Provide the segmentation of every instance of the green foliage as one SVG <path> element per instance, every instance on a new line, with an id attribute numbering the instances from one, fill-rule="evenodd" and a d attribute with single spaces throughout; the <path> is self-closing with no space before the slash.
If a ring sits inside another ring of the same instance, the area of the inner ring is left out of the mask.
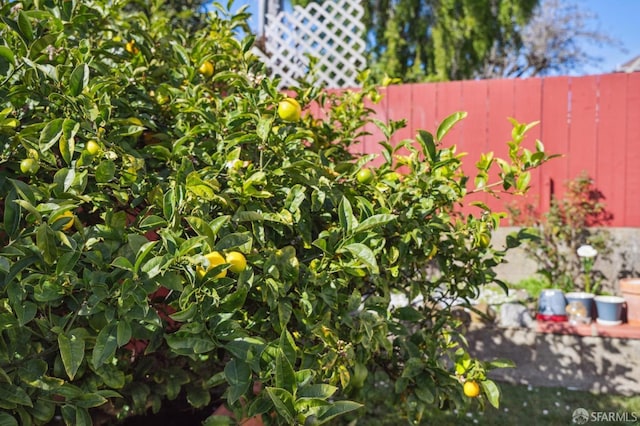
<path id="1" fill-rule="evenodd" d="M 523 289 L 527 291 L 531 298 L 536 299 L 538 298 L 542 290 L 551 287 L 551 284 L 545 276 L 536 274 L 535 276 L 529 277 L 521 280 L 509 286 L 518 289 Z"/>
<path id="2" fill-rule="evenodd" d="M 592 245 L 598 252 L 598 257 L 607 260 L 612 250 L 611 239 L 607 230 L 601 227 L 611 221 L 612 217 L 603 202 L 604 196 L 597 188 L 594 182 L 585 172 L 567 183 L 563 199 L 554 198 L 547 213 L 539 215 L 531 204 L 523 207 L 510 206 L 511 214 L 515 225 L 531 227 L 530 230 L 535 237 L 526 240 L 525 248 L 527 255 L 538 263 L 538 273 L 544 276 L 552 286 L 568 291 L 582 289 L 587 291 L 592 289 L 589 281 L 592 274 L 595 283 L 606 278 L 600 270 L 589 270 L 590 274 L 584 274 L 583 261 L 578 255 L 578 248 L 583 245 Z"/>
<path id="3" fill-rule="evenodd" d="M 495 366 L 469 358 L 450 310 L 452 302 L 476 296 L 481 285 L 496 280 L 492 269 L 506 254 L 490 247 L 488 238 L 502 216 L 485 208 L 479 216 L 460 216 L 456 207 L 465 200 L 469 178 L 461 171 L 461 156 L 441 142 L 449 129 L 465 115 L 454 113 L 432 134 L 422 130 L 415 141 L 389 142 L 402 122 L 375 122 L 364 102 L 380 98 L 364 72 L 362 90 L 328 94 L 305 82 L 294 94 L 304 108 L 316 101 L 322 113 L 294 123 L 283 122 L 274 112 L 283 95 L 251 53 L 252 37 L 238 41 L 235 30 L 246 25 L 245 15 L 228 16 L 218 4 L 216 13 L 187 21 L 159 2 L 144 4 L 95 0 L 10 3 L 0 7 L 0 197 L 0 401 L 3 423 L 46 424 L 58 413 L 67 424 L 89 424 L 97 413 L 120 417 L 157 410 L 168 400 L 183 398 L 196 408 L 225 402 L 238 419 L 258 415 L 273 423 L 322 423 L 360 407 L 375 376 L 385 373 L 394 384 L 393 398 L 411 417 L 419 418 L 429 406 L 461 402 L 464 378 L 483 381 L 484 399 L 497 406 L 497 388 L 486 377 L 486 370 Z M 478 187 L 525 191 L 529 169 L 549 159 L 542 151 L 533 155 L 520 146 L 527 125 L 516 124 L 508 162 L 485 157 L 479 175 L 499 162 L 499 181 Z M 355 156 L 349 148 L 358 142 L 367 124 L 377 124 L 384 134 L 382 160 L 371 183 L 358 182 L 357 174 L 374 156 Z M 234 273 L 227 263 L 211 265 L 207 253 L 243 252 L 250 266 Z M 392 292 L 423 303 L 389 308 Z M 208 79 L 197 71 L 204 60 L 214 63 L 215 74 Z M 40 167 L 27 175 L 19 169 L 23 159 L 32 158 Z M 451 367 L 458 360 L 464 360 L 463 372 Z M 101 149 L 89 151 L 90 141 Z"/>

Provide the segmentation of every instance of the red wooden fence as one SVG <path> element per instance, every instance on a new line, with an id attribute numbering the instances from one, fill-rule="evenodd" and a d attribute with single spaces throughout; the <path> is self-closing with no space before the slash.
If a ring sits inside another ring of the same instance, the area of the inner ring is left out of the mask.
<path id="1" fill-rule="evenodd" d="M 498 156 L 506 157 L 506 142 L 510 139 L 511 125 L 506 117 L 512 117 L 521 122 L 541 121 L 539 125 L 531 130 L 524 144 L 533 151 L 536 138 L 543 142 L 548 153 L 558 153 L 564 155 L 544 165 L 532 174 L 532 188 L 526 199 L 541 211 L 546 211 L 552 196 L 562 196 L 566 182 L 585 171 L 594 179 L 596 187 L 604 194 L 607 208 L 613 215 L 612 227 L 640 227 L 640 73 L 616 73 L 581 77 L 557 77 L 411 84 L 386 87 L 382 102 L 374 106 L 380 119 L 408 119 L 408 127 L 397 134 L 395 140 L 414 138 L 418 129 L 434 131 L 440 121 L 455 111 L 468 111 L 468 117 L 450 132 L 444 140 L 444 144 L 456 144 L 459 152 L 467 152 L 465 171 L 472 172 L 480 153 L 492 151 Z M 372 136 L 367 136 L 361 146 L 362 152 L 379 152 L 380 133 L 371 127 Z M 504 209 L 508 198 L 496 199 L 485 194 L 479 197 L 494 209 Z"/>

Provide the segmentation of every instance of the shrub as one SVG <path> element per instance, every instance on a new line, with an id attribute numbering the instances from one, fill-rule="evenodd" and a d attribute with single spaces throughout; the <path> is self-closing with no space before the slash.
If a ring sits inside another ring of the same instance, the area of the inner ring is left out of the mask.
<path id="1" fill-rule="evenodd" d="M 562 199 L 553 198 L 549 211 L 540 215 L 532 205 L 526 205 L 523 210 L 513 207 L 509 209 L 515 225 L 532 226 L 537 237 L 527 240 L 525 247 L 527 255 L 538 263 L 538 273 L 544 276 L 550 284 L 566 291 L 585 286 L 582 261 L 577 253 L 580 246 L 588 244 L 597 250 L 600 258 L 606 260 L 611 253 L 609 232 L 601 228 L 612 220 L 612 214 L 605 209 L 604 196 L 596 187 L 593 180 L 585 173 L 566 183 L 566 192 Z M 605 278 L 600 270 L 592 270 L 597 283 Z"/>
<path id="2" fill-rule="evenodd" d="M 348 398 L 366 401 L 367 389 L 382 374 L 394 383 L 393 401 L 418 420 L 426 408 L 463 400 L 461 381 L 472 379 L 482 382 L 483 396 L 477 400 L 498 405 L 499 388 L 486 377 L 486 369 L 504 364 L 486 364 L 469 357 L 449 309 L 453 301 L 473 297 L 481 286 L 496 279 L 492 269 L 505 255 L 489 246 L 490 234 L 501 218 L 481 205 L 479 216 L 461 216 L 455 207 L 464 201 L 468 177 L 462 173 L 460 155 L 440 142 L 463 113 L 452 114 L 433 134 L 421 130 L 415 140 L 391 146 L 391 137 L 401 123 L 377 123 L 383 131 L 383 164 L 374 168 L 372 182 L 359 182 L 358 173 L 374 156 L 356 156 L 350 149 L 374 120 L 364 101 L 380 97 L 363 72 L 363 90 L 328 93 L 307 82 L 291 93 L 306 111 L 314 101 L 322 113 L 286 123 L 275 112 L 284 96 L 251 53 L 252 37 L 238 39 L 238 29 L 246 26 L 244 14 L 229 16 L 223 10 L 195 20 L 157 4 L 96 1 L 57 1 L 10 3 L 0 7 L 0 140 L 5 147 L 0 155 L 0 242 L 0 390 L 1 424 L 46 424 L 58 413 L 67 424 L 89 424 L 101 414 L 119 418 L 160 409 L 164 401 L 182 398 L 195 408 L 226 403 L 238 418 L 263 415 L 265 423 L 321 423 L 361 406 Z M 535 154 L 520 147 L 528 126 L 515 122 L 509 162 L 501 160 L 500 182 L 505 189 L 525 191 L 529 169 L 548 159 L 539 143 Z M 423 303 L 389 309 L 392 292 Z M 494 159 L 487 157 L 479 165 L 482 184 Z M 428 274 L 427 263 L 437 264 L 437 273 Z"/>

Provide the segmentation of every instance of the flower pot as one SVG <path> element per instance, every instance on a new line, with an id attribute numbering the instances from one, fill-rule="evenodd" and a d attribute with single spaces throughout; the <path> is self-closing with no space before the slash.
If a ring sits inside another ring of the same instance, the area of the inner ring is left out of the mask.
<path id="1" fill-rule="evenodd" d="M 565 308 L 567 303 L 564 295 L 562 291 L 557 289 L 547 289 L 541 291 L 538 302 L 538 312 L 536 317 L 538 320 L 549 321 L 566 321 L 567 317 Z"/>
<path id="2" fill-rule="evenodd" d="M 627 322 L 631 324 L 640 325 L 640 278 L 626 278 L 620 280 L 620 291 L 626 302 L 627 306 Z"/>
<path id="3" fill-rule="evenodd" d="M 596 304 L 597 316 L 597 323 L 604 325 L 617 325 L 622 323 L 622 310 L 625 299 L 617 296 L 596 296 L 594 300 Z"/>
<path id="4" fill-rule="evenodd" d="M 586 312 L 585 317 L 589 323 L 595 317 L 594 300 L 594 294 L 585 292 L 570 292 L 565 295 L 568 304 L 576 302 L 584 306 Z"/>

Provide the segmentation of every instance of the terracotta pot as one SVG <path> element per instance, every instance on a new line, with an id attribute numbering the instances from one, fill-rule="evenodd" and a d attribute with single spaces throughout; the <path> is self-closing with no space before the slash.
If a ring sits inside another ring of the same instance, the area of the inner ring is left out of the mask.
<path id="1" fill-rule="evenodd" d="M 640 325 L 640 278 L 636 277 L 637 278 L 625 278 L 620 280 L 620 292 L 625 299 L 627 304 L 627 320 L 629 324 Z"/>

